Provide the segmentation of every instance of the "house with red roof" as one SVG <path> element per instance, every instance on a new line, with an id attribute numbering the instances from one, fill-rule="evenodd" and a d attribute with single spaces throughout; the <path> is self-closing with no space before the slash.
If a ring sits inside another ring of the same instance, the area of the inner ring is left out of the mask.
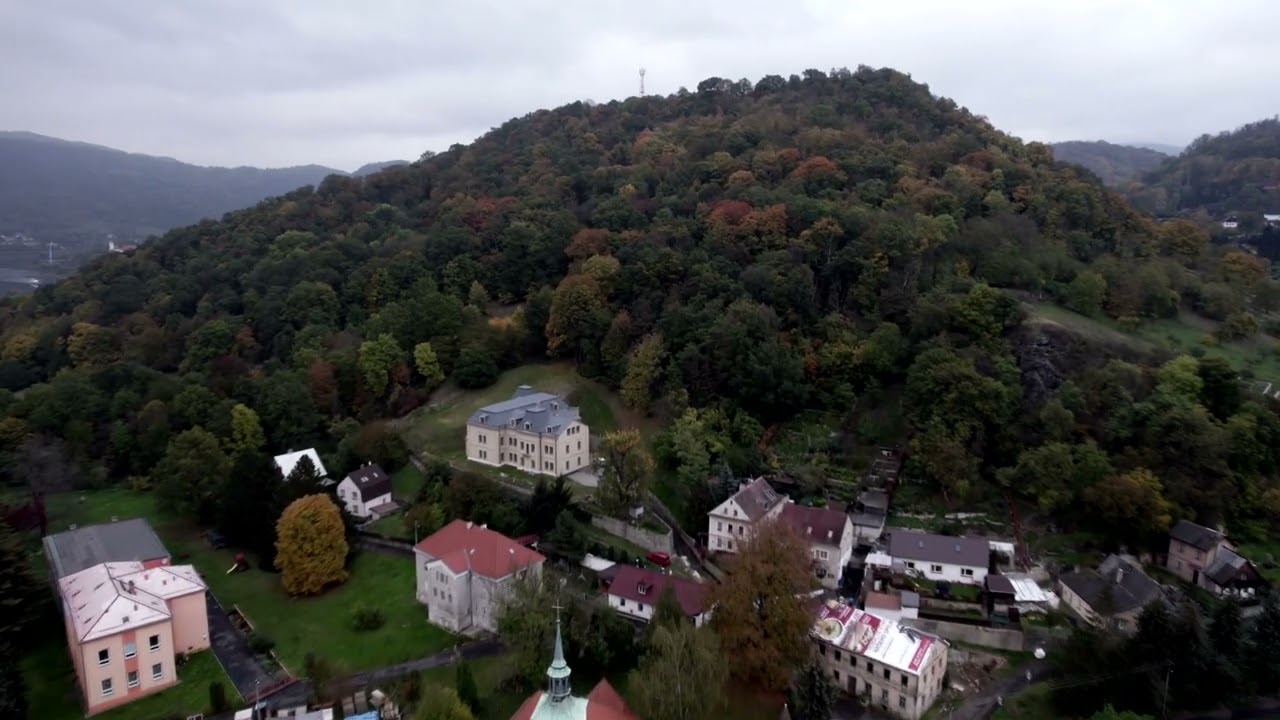
<path id="1" fill-rule="evenodd" d="M 852 521 L 845 511 L 829 507 L 816 507 L 789 503 L 784 505 L 779 515 L 780 521 L 789 525 L 808 542 L 814 571 L 825 587 L 838 588 L 845 568 L 852 559 L 856 533 Z"/>
<path id="2" fill-rule="evenodd" d="M 557 620 L 552 664 L 547 668 L 548 690 L 533 692 L 512 716 L 510 720 L 639 720 L 638 716 L 628 707 L 625 701 L 606 679 L 601 679 L 585 698 L 573 696 L 570 680 L 571 671 L 564 657 L 559 617 Z"/>
<path id="3" fill-rule="evenodd" d="M 671 587 L 679 604 L 684 612 L 697 626 L 701 626 L 710 616 L 708 604 L 709 587 L 699 582 L 653 570 L 629 565 L 621 565 L 608 585 L 608 604 L 618 612 L 631 618 L 646 621 L 651 619 L 659 596 L 667 587 Z"/>
<path id="4" fill-rule="evenodd" d="M 519 578 L 530 572 L 540 575 L 545 558 L 539 553 L 487 527 L 458 519 L 415 545 L 416 597 L 427 608 L 430 622 L 457 633 L 496 632 L 495 610 L 502 595 Z"/>

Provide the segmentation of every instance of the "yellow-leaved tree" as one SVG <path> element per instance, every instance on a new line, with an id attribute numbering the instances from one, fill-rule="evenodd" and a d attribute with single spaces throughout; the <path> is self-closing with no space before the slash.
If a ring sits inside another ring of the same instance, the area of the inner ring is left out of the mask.
<path id="1" fill-rule="evenodd" d="M 288 593 L 295 595 L 316 594 L 331 585 L 344 582 L 348 576 L 343 564 L 349 547 L 345 539 L 344 527 L 339 509 L 326 494 L 313 494 L 298 498 L 286 508 L 277 523 L 276 564 L 281 572 L 283 586 Z"/>

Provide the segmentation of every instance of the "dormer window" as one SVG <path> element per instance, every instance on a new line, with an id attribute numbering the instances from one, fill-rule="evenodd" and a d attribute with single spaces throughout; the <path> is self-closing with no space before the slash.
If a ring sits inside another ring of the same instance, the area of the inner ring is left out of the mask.
<path id="1" fill-rule="evenodd" d="M 487 424 L 487 415 L 484 415 L 480 416 L 479 421 L 482 424 Z"/>
<path id="2" fill-rule="evenodd" d="M 639 583 L 637 586 L 637 590 L 638 594 L 643 595 L 647 594 L 647 588 L 645 584 Z"/>

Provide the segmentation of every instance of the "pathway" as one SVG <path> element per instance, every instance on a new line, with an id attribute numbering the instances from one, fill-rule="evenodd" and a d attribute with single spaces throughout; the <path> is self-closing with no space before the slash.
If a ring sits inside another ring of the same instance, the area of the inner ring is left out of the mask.
<path id="1" fill-rule="evenodd" d="M 263 667 L 250 647 L 247 638 L 237 629 L 211 592 L 206 592 L 209 635 L 212 650 L 241 697 L 250 698 L 255 691 L 275 684 L 277 680 Z"/>
<path id="2" fill-rule="evenodd" d="M 942 705 L 944 713 L 938 716 L 951 720 L 985 720 L 993 714 L 997 707 L 997 698 L 1009 698 L 1033 684 L 1047 679 L 1051 673 L 1051 666 L 1046 661 L 1032 661 L 985 688 L 977 695 L 966 698 L 957 706 Z"/>

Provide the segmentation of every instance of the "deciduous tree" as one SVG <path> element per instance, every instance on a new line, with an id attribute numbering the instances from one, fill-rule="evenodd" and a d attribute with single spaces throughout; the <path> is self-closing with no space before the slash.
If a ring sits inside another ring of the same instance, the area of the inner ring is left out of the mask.
<path id="1" fill-rule="evenodd" d="M 265 445 L 265 436 L 257 414 L 254 410 L 243 404 L 235 404 L 231 410 L 231 436 L 226 443 L 226 450 L 229 456 L 233 459 L 246 452 L 258 451 Z"/>
<path id="2" fill-rule="evenodd" d="M 362 378 L 366 386 L 375 397 L 383 397 L 386 393 L 395 367 L 403 361 L 403 351 L 393 335 L 384 333 L 375 338 L 362 342 L 359 351 L 359 364 Z"/>
<path id="3" fill-rule="evenodd" d="M 653 468 L 653 462 L 643 444 L 643 437 L 636 428 L 607 432 L 601 445 L 605 460 L 603 476 L 600 485 L 600 502 L 607 512 L 620 517 L 641 502 L 647 487 L 647 480 Z"/>
<path id="4" fill-rule="evenodd" d="M 832 711 L 837 695 L 837 689 L 822 664 L 815 659 L 810 659 L 795 676 L 789 694 L 789 710 L 793 720 L 831 720 Z"/>
<path id="5" fill-rule="evenodd" d="M 804 595 L 817 586 L 806 544 L 792 528 L 780 522 L 765 522 L 742 546 L 724 580 L 713 588 L 712 596 L 715 609 L 711 623 L 721 640 L 731 673 L 740 682 L 777 690 L 786 688 L 796 667 L 808 657 L 810 651 L 809 634 L 814 619 L 805 607 Z"/>
<path id="6" fill-rule="evenodd" d="M 632 677 L 631 684 L 636 701 L 636 711 L 647 720 L 709 720 L 723 716 L 725 682 L 728 674 L 719 641 L 714 633 L 707 627 L 695 629 L 691 622 L 672 626 L 663 624 L 654 630 L 652 643 L 641 664 Z"/>
<path id="7" fill-rule="evenodd" d="M 169 444 L 164 456 L 153 471 L 152 476 L 158 499 L 162 507 L 193 519 L 206 522 L 212 519 L 223 483 L 227 481 L 231 463 L 224 453 L 218 440 L 213 434 L 197 426 L 178 435 Z"/>
<path id="8" fill-rule="evenodd" d="M 651 407 L 655 391 L 655 385 L 661 373 L 661 365 L 666 352 L 660 335 L 652 334 L 642 339 L 633 350 L 628 360 L 625 374 L 621 383 L 621 396 L 625 404 L 634 409 L 647 413 Z"/>
<path id="9" fill-rule="evenodd" d="M 444 381 L 445 376 L 435 351 L 430 342 L 423 342 L 416 345 L 413 352 L 415 367 L 424 381 L 424 385 L 429 389 L 433 389 Z"/>
<path id="10" fill-rule="evenodd" d="M 23 538 L 6 523 L 0 520 L 0 643 L 18 643 L 20 635 L 26 625 L 44 606 L 46 594 L 39 592 L 41 581 L 34 573 L 29 560 L 30 554 L 24 545 Z"/>
<path id="11" fill-rule="evenodd" d="M 327 495 L 315 494 L 299 498 L 287 507 L 277 523 L 276 564 L 281 570 L 282 583 L 286 591 L 293 595 L 317 594 L 335 583 L 343 582 L 348 578 L 344 565 L 348 548 L 342 519 L 339 509 Z"/>

